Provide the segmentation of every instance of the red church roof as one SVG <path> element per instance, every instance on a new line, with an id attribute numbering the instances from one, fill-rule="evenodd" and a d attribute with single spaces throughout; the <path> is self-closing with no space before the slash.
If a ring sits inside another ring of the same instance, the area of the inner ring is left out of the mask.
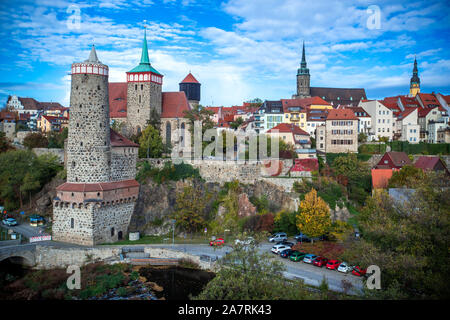
<path id="1" fill-rule="evenodd" d="M 162 109 L 161 118 L 184 118 L 185 114 L 184 111 L 187 111 L 191 109 L 187 99 L 184 91 L 178 92 L 162 92 Z"/>
<path id="2" fill-rule="evenodd" d="M 181 83 L 199 83 L 194 76 L 190 73 L 189 73 L 184 79 Z"/>
<path id="3" fill-rule="evenodd" d="M 109 96 L 110 114 L 110 118 L 126 118 L 127 114 L 127 83 L 126 82 L 122 83 L 109 83 Z"/>
<path id="4" fill-rule="evenodd" d="M 110 130 L 110 138 L 111 146 L 114 147 L 139 147 L 139 145 L 129 140 L 118 133 L 111 129 Z"/>

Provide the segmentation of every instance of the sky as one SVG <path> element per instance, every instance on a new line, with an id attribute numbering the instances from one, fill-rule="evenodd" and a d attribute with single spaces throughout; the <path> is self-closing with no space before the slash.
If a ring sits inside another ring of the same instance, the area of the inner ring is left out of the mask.
<path id="1" fill-rule="evenodd" d="M 219 106 L 242 105 L 243 101 L 255 98 L 272 100 L 291 97 L 296 91 L 296 74 L 300 64 L 302 43 L 306 45 L 306 57 L 311 76 L 311 87 L 365 88 L 368 99 L 381 99 L 388 96 L 408 94 L 414 59 L 417 55 L 422 92 L 450 93 L 450 2 L 429 0 L 391 1 L 339 0 L 333 1 L 271 0 L 112 0 L 88 1 L 44 0 L 32 1 L 0 0 L 0 32 L 2 43 L 0 50 L 0 102 L 2 107 L 6 102 L 8 95 L 15 94 L 21 97 L 32 97 L 40 101 L 56 101 L 68 107 L 70 103 L 70 64 L 88 59 L 91 45 L 95 44 L 99 60 L 110 67 L 110 82 L 126 82 L 125 73 L 139 64 L 144 30 L 146 24 L 150 62 L 163 76 L 163 91 L 179 91 L 179 83 L 191 71 L 201 84 L 201 104 Z"/>

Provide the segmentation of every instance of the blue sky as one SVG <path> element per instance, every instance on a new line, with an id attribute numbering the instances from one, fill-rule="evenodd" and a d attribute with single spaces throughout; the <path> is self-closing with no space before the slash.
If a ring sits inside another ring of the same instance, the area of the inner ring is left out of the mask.
<path id="1" fill-rule="evenodd" d="M 296 90 L 296 71 L 300 64 L 302 40 L 306 43 L 307 60 L 311 75 L 311 86 L 336 87 L 364 87 L 369 99 L 408 93 L 414 58 L 417 54 L 422 92 L 439 92 L 450 95 L 450 5 L 448 1 L 421 0 L 417 1 L 376 1 L 226 0 L 117 0 L 83 1 L 50 0 L 28 1 L 4 1 L 0 2 L 0 31 L 2 42 L 0 49 L 0 101 L 3 106 L 9 94 L 36 98 L 40 101 L 57 101 L 69 106 L 70 64 L 87 59 L 91 44 L 95 43 L 99 59 L 110 67 L 110 82 L 125 82 L 125 72 L 137 65 L 140 59 L 144 20 L 148 24 L 147 35 L 151 65 L 164 75 L 163 91 L 178 91 L 178 84 L 190 70 L 202 84 L 202 104 L 231 106 L 252 98 L 271 99 L 289 98 Z M 379 8 L 380 25 L 373 25 L 373 4 Z M 80 14 L 79 26 L 73 16 L 78 10 Z"/>

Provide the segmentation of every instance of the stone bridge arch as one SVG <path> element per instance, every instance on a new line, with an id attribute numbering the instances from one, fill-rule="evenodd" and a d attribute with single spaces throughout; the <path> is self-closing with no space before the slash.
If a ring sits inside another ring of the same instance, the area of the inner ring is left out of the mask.
<path id="1" fill-rule="evenodd" d="M 35 246 L 21 245 L 5 248 L 0 248 L 0 263 L 4 261 L 9 261 L 12 263 L 21 265 L 27 267 L 32 267 L 36 265 Z"/>

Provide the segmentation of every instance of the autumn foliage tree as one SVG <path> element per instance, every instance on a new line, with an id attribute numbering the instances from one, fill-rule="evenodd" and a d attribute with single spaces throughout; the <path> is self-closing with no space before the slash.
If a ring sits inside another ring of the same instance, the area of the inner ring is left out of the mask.
<path id="1" fill-rule="evenodd" d="M 206 225 L 204 214 L 205 208 L 211 196 L 210 194 L 204 194 L 200 189 L 195 187 L 186 186 L 183 191 L 177 195 L 176 202 L 176 210 L 173 216 L 174 219 L 176 219 L 176 224 L 184 230 L 189 233 L 193 233 L 198 231 Z"/>
<path id="2" fill-rule="evenodd" d="M 301 201 L 299 211 L 296 217 L 296 221 L 298 229 L 303 233 L 307 235 L 312 238 L 321 236 L 328 231 L 331 225 L 331 221 L 329 209 L 328 205 L 321 198 L 317 196 L 317 191 L 313 188 L 310 192 L 305 195 L 305 199 Z"/>

